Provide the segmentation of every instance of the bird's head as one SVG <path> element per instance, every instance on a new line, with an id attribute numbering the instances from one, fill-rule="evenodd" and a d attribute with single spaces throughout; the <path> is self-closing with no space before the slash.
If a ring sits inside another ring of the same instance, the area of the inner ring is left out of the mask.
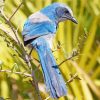
<path id="1" fill-rule="evenodd" d="M 71 9 L 67 6 L 63 4 L 64 5 L 61 5 L 55 9 L 56 15 L 59 21 L 59 22 L 67 20 L 71 20 L 73 22 L 77 24 L 77 20 L 73 17 L 73 13 Z"/>
<path id="2" fill-rule="evenodd" d="M 52 20 L 60 22 L 67 20 L 71 20 L 73 22 L 77 24 L 77 21 L 73 16 L 72 10 L 66 5 L 62 3 L 54 3 L 50 5 L 41 10 L 42 14 L 43 13 L 47 16 Z"/>

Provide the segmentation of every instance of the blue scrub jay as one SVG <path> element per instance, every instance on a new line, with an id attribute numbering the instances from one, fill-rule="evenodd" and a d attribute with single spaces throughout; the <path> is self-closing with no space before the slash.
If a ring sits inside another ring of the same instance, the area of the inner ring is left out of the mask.
<path id="1" fill-rule="evenodd" d="M 72 10 L 67 6 L 65 4 L 59 3 L 54 3 L 50 5 L 35 13 L 30 16 L 29 17 L 26 21 L 24 25 L 22 34 L 23 36 L 24 41 L 24 45 L 30 44 L 35 48 L 38 53 L 40 60 L 42 68 L 44 79 L 44 81 L 46 85 L 47 89 L 50 94 L 52 98 L 58 98 L 62 96 L 65 96 L 67 92 L 66 86 L 64 80 L 58 67 L 54 58 L 51 50 L 52 44 L 52 40 L 55 35 L 56 30 L 59 23 L 60 22 L 67 20 L 71 20 L 72 22 L 77 23 L 76 19 L 73 16 Z"/>

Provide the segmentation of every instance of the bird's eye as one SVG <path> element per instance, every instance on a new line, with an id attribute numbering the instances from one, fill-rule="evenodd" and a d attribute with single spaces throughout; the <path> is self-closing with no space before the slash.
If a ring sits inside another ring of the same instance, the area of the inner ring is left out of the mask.
<path id="1" fill-rule="evenodd" d="M 65 13 L 69 13 L 69 11 L 67 10 L 65 10 Z"/>

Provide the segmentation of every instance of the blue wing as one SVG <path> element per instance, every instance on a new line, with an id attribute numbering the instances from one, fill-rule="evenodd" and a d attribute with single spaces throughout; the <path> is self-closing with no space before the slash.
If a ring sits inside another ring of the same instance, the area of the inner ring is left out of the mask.
<path id="1" fill-rule="evenodd" d="M 24 38 L 24 42 L 26 42 L 32 40 L 33 40 L 38 37 L 49 34 L 54 34 L 56 31 L 56 27 L 55 23 L 48 21 L 38 22 L 38 21 L 34 23 L 32 20 L 28 19 L 25 23 L 24 25 L 23 32 L 22 33 Z"/>

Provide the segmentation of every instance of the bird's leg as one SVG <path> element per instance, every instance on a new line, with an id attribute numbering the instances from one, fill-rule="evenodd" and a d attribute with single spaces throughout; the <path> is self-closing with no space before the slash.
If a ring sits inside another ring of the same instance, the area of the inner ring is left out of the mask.
<path id="1" fill-rule="evenodd" d="M 30 56 L 33 50 L 33 47 L 32 47 L 29 53 L 29 57 Z"/>

